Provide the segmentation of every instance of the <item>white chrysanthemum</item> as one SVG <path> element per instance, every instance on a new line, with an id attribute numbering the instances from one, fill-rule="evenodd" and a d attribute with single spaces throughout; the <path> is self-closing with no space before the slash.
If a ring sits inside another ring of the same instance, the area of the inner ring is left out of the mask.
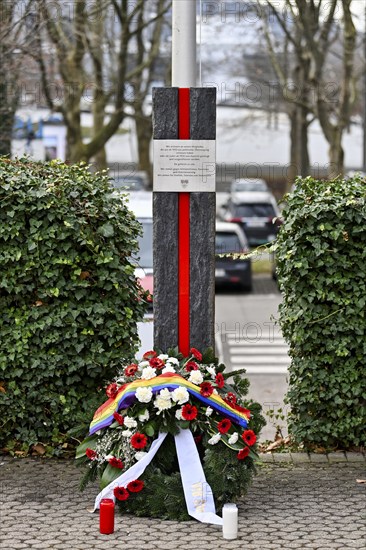
<path id="1" fill-rule="evenodd" d="M 221 438 L 221 434 L 219 433 L 218 433 L 212 437 L 208 440 L 208 442 L 210 445 L 214 445 L 218 443 L 219 442 Z"/>
<path id="2" fill-rule="evenodd" d="M 146 409 L 144 413 L 139 415 L 138 418 L 140 422 L 145 422 L 149 420 L 150 414 L 149 416 L 149 411 Z"/>
<path id="3" fill-rule="evenodd" d="M 142 403 L 148 403 L 152 400 L 153 393 L 151 388 L 141 387 L 137 388 L 137 389 L 135 394 L 138 401 Z"/>
<path id="4" fill-rule="evenodd" d="M 169 356 L 166 354 L 161 354 L 157 356 L 159 357 L 158 358 L 164 361 L 168 359 Z"/>
<path id="5" fill-rule="evenodd" d="M 163 397 L 158 396 L 154 402 L 154 405 L 158 410 L 157 414 L 160 414 L 162 411 L 170 409 L 172 407 L 172 403 L 171 399 L 161 398 Z"/>
<path id="6" fill-rule="evenodd" d="M 140 451 L 134 454 L 135 458 L 138 462 L 140 460 L 145 456 L 146 456 L 147 453 L 143 451 Z"/>
<path id="7" fill-rule="evenodd" d="M 139 364 L 138 362 L 138 366 L 141 370 L 142 369 L 149 366 L 149 361 L 144 361 L 146 360 L 142 361 Z"/>
<path id="8" fill-rule="evenodd" d="M 203 377 L 202 373 L 198 370 L 192 370 L 188 379 L 188 380 L 194 384 L 198 385 L 202 383 L 203 381 Z"/>
<path id="9" fill-rule="evenodd" d="M 174 373 L 176 372 L 174 367 L 173 366 L 168 364 L 167 366 L 163 368 L 162 373 L 163 374 L 170 373 Z"/>
<path id="10" fill-rule="evenodd" d="M 212 415 L 213 411 L 213 409 L 209 406 L 208 406 L 205 412 L 206 416 L 208 416 L 208 417 Z"/>
<path id="11" fill-rule="evenodd" d="M 148 380 L 154 378 L 156 375 L 156 369 L 155 369 L 150 366 L 143 368 L 141 375 L 141 379 Z"/>
<path id="12" fill-rule="evenodd" d="M 170 390 L 167 388 L 163 388 L 159 393 L 159 397 L 163 399 L 170 400 L 172 396 Z"/>
<path id="13" fill-rule="evenodd" d="M 128 438 L 132 436 L 133 434 L 134 433 L 130 430 L 124 430 L 120 433 L 122 433 L 122 436 Z"/>
<path id="14" fill-rule="evenodd" d="M 228 443 L 232 445 L 233 444 L 235 444 L 238 440 L 239 435 L 238 434 L 236 431 L 234 434 L 232 434 L 228 440 Z"/>
<path id="15" fill-rule="evenodd" d="M 216 370 L 215 367 L 211 367 L 210 366 L 206 367 L 207 372 L 211 375 L 212 378 L 215 378 L 216 374 Z"/>
<path id="16" fill-rule="evenodd" d="M 183 409 L 181 408 L 179 409 L 177 409 L 175 413 L 175 416 L 177 420 L 183 420 L 182 411 Z"/>
<path id="17" fill-rule="evenodd" d="M 172 393 L 172 397 L 173 401 L 180 405 L 184 404 L 185 403 L 189 400 L 189 393 L 186 388 L 182 387 L 177 387 Z"/>
<path id="18" fill-rule="evenodd" d="M 131 417 L 127 416 L 125 416 L 124 419 L 124 424 L 127 428 L 132 429 L 130 428 L 135 428 L 137 425 L 137 423 L 135 419 Z"/>
<path id="19" fill-rule="evenodd" d="M 167 357 L 169 358 L 165 361 L 168 363 L 171 363 L 175 365 L 179 365 L 179 363 L 178 359 L 177 359 L 173 357 Z"/>

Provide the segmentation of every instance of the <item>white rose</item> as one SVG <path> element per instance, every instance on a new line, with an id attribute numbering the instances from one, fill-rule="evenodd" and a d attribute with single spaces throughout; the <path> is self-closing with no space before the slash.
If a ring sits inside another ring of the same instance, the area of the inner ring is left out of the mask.
<path id="1" fill-rule="evenodd" d="M 144 413 L 139 415 L 138 418 L 140 422 L 144 422 L 149 420 L 150 414 L 149 416 L 149 411 L 147 410 L 146 409 Z"/>
<path id="2" fill-rule="evenodd" d="M 128 428 L 135 428 L 137 425 L 137 423 L 135 419 L 131 417 L 127 416 L 125 416 L 124 419 L 124 425 Z"/>
<path id="3" fill-rule="evenodd" d="M 158 358 L 164 361 L 168 359 L 169 356 L 166 354 L 161 354 L 157 356 L 159 357 Z"/>
<path id="4" fill-rule="evenodd" d="M 219 433 L 209 439 L 208 442 L 209 444 L 213 445 L 217 444 L 220 440 L 221 438 L 221 434 Z"/>
<path id="5" fill-rule="evenodd" d="M 142 459 L 147 453 L 143 451 L 140 451 L 138 452 L 134 455 L 136 460 L 138 461 Z"/>
<path id="6" fill-rule="evenodd" d="M 161 374 L 170 373 L 174 373 L 176 372 L 174 367 L 173 366 L 168 364 L 161 372 L 163 373 Z"/>
<path id="7" fill-rule="evenodd" d="M 177 420 L 183 420 L 182 411 L 182 407 L 181 409 L 177 409 L 175 413 L 175 416 Z"/>
<path id="8" fill-rule="evenodd" d="M 142 403 L 148 403 L 151 401 L 153 393 L 151 388 L 141 387 L 140 387 L 136 390 L 135 394 L 138 401 Z"/>
<path id="9" fill-rule="evenodd" d="M 212 378 L 215 378 L 216 374 L 216 369 L 213 367 L 208 366 L 207 368 L 206 366 L 206 370 L 208 371 Z"/>
<path id="10" fill-rule="evenodd" d="M 228 440 L 228 443 L 232 445 L 233 444 L 235 444 L 238 440 L 239 435 L 238 434 L 236 431 L 234 434 L 232 434 Z"/>
<path id="11" fill-rule="evenodd" d="M 192 370 L 188 379 L 188 380 L 194 384 L 198 385 L 202 383 L 203 381 L 203 377 L 202 373 L 198 370 Z"/>
<path id="12" fill-rule="evenodd" d="M 179 363 L 178 359 L 177 359 L 173 357 L 169 357 L 166 362 L 171 363 L 175 365 L 179 365 Z"/>
<path id="13" fill-rule="evenodd" d="M 148 361 L 143 361 L 139 363 L 138 366 L 141 369 L 149 366 L 150 365 Z"/>
<path id="14" fill-rule="evenodd" d="M 172 397 L 173 401 L 180 405 L 184 404 L 185 403 L 189 400 L 189 393 L 186 388 L 182 387 L 180 387 L 175 389 L 172 393 Z"/>
<path id="15" fill-rule="evenodd" d="M 120 433 L 122 433 L 122 436 L 128 438 L 132 436 L 133 434 L 134 433 L 130 430 L 124 430 Z"/>
<path id="16" fill-rule="evenodd" d="M 150 379 L 154 378 L 156 375 L 156 369 L 153 368 L 149 366 L 142 369 L 141 379 L 149 380 Z"/>
<path id="17" fill-rule="evenodd" d="M 213 411 L 213 409 L 209 406 L 208 406 L 205 413 L 208 417 L 212 415 Z"/>

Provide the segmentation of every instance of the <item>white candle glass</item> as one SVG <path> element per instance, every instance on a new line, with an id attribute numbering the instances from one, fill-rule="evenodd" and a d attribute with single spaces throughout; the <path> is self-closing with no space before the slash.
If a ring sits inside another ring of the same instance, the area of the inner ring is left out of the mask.
<path id="1" fill-rule="evenodd" d="M 232 503 L 228 503 L 223 506 L 222 519 L 223 517 L 223 539 L 236 539 L 238 535 L 238 509 L 236 504 Z"/>

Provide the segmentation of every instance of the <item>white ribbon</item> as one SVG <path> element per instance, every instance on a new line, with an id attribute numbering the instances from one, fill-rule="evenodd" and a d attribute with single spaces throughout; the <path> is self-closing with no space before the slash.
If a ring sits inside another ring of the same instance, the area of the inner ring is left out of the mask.
<path id="1" fill-rule="evenodd" d="M 104 498 L 112 498 L 115 502 L 114 489 L 119 486 L 125 487 L 129 483 L 139 478 L 143 473 L 154 457 L 166 437 L 167 433 L 160 433 L 157 439 L 154 440 L 148 453 L 141 459 L 103 489 L 96 498 L 93 512 L 100 507 L 100 501 Z"/>
<path id="2" fill-rule="evenodd" d="M 196 445 L 192 434 L 189 429 L 179 431 L 181 432 L 175 438 L 175 442 L 182 481 L 188 513 L 196 519 L 204 523 L 208 523 L 218 525 L 222 525 L 222 518 L 216 515 L 215 510 L 215 506 L 212 491 L 206 480 Z"/>
<path id="3" fill-rule="evenodd" d="M 196 445 L 192 434 L 190 430 L 186 429 L 180 432 L 175 438 L 175 442 L 186 504 L 189 515 L 202 522 L 218 525 L 222 525 L 222 518 L 216 515 L 213 495 L 211 489 L 206 480 Z M 157 439 L 153 442 L 149 451 L 145 456 L 101 491 L 96 498 L 95 503 L 94 510 L 99 509 L 100 501 L 104 498 L 112 498 L 115 502 L 114 488 L 120 486 L 125 487 L 128 483 L 137 479 L 142 475 L 146 468 L 152 460 L 166 437 L 167 433 L 160 433 Z"/>

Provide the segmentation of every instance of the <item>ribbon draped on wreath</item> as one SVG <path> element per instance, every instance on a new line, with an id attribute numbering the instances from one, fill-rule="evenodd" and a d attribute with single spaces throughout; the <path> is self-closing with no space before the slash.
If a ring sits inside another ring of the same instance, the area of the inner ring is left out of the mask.
<path id="1" fill-rule="evenodd" d="M 131 406 L 136 400 L 135 394 L 137 389 L 141 387 L 152 389 L 153 394 L 157 393 L 161 390 L 166 388 L 171 391 L 180 387 L 185 387 L 191 395 L 219 412 L 243 427 L 247 427 L 248 417 L 244 412 L 236 410 L 223 400 L 219 395 L 213 394 L 207 398 L 200 394 L 200 387 L 187 380 L 180 375 L 175 373 L 166 373 L 147 380 L 139 379 L 120 387 L 115 397 L 109 399 L 100 407 L 96 411 L 90 426 L 89 434 L 92 435 L 101 429 L 111 425 L 114 420 L 113 413 Z"/>
<path id="2" fill-rule="evenodd" d="M 218 525 L 222 525 L 222 518 L 216 515 L 214 501 L 211 489 L 206 480 L 197 449 L 192 433 L 189 429 L 185 429 L 175 436 L 175 442 L 182 482 L 188 513 L 197 520 L 206 523 Z M 149 451 L 140 461 L 135 464 L 101 491 L 96 498 L 95 502 L 94 511 L 99 509 L 102 498 L 112 498 L 115 502 L 114 488 L 120 485 L 124 486 L 141 476 L 154 457 L 166 437 L 167 433 L 160 433 L 158 437 L 153 443 Z"/>
<path id="3" fill-rule="evenodd" d="M 247 426 L 248 418 L 247 414 L 240 410 L 236 410 L 218 395 L 214 393 L 207 398 L 200 393 L 200 387 L 187 380 L 177 373 L 168 372 L 149 379 L 138 379 L 120 387 L 116 395 L 104 403 L 96 412 L 90 426 L 90 435 L 111 425 L 114 421 L 114 413 L 122 409 L 128 409 L 136 400 L 136 391 L 140 388 L 150 388 L 154 396 L 164 389 L 172 391 L 183 386 L 194 397 L 244 428 Z M 181 477 L 188 513 L 200 522 L 222 525 L 222 518 L 216 515 L 213 495 L 210 487 L 206 481 L 205 475 L 194 439 L 190 429 L 181 429 L 178 435 L 174 436 Z M 98 509 L 103 498 L 111 498 L 115 501 L 114 489 L 119 486 L 125 486 L 142 475 L 158 451 L 167 434 L 159 433 L 158 437 L 153 442 L 150 449 L 145 456 L 103 489 L 96 498 L 94 510 Z"/>

